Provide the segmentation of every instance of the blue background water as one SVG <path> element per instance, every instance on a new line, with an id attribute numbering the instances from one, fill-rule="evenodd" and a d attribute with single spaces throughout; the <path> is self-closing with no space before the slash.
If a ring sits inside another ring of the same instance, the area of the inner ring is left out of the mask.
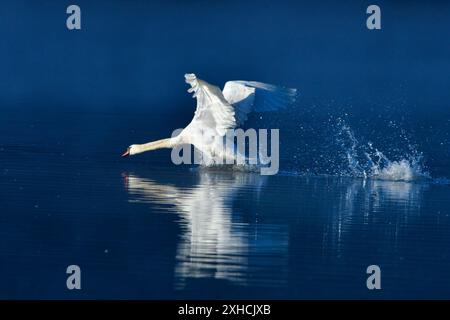
<path id="1" fill-rule="evenodd" d="M 82 10 L 82 31 L 68 31 L 65 26 L 67 2 L 45 1 L 4 1 L 0 11 L 0 202 L 2 206 L 0 218 L 0 298 L 361 298 L 450 297 L 449 204 L 450 151 L 449 58 L 450 5 L 442 2 L 378 2 L 382 10 L 382 30 L 369 31 L 365 26 L 367 4 L 362 2 L 307 4 L 267 1 L 188 2 L 106 1 L 77 1 Z M 218 86 L 231 79 L 256 80 L 298 88 L 301 93 L 298 104 L 282 112 L 252 115 L 247 127 L 280 128 L 281 175 L 263 178 L 249 173 L 215 172 L 171 165 L 169 151 L 160 151 L 125 160 L 118 156 L 129 144 L 164 138 L 190 121 L 195 105 L 182 78 L 185 72 L 192 72 Z M 368 141 L 392 161 L 420 159 L 419 173 L 427 172 L 431 179 L 411 182 L 355 178 L 348 155 L 360 163 L 367 162 Z M 67 291 L 65 268 L 72 263 L 82 267 L 82 291 Z M 372 263 L 382 267 L 382 291 L 367 291 L 365 268 Z"/>

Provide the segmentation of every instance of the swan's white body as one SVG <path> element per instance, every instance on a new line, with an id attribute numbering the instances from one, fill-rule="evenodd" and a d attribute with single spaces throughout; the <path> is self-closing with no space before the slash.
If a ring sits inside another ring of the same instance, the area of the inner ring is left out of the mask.
<path id="1" fill-rule="evenodd" d="M 253 81 L 228 81 L 222 91 L 217 87 L 197 78 L 194 74 L 185 74 L 185 80 L 191 87 L 188 92 L 193 93 L 193 97 L 197 99 L 197 107 L 193 119 L 177 136 L 144 144 L 135 144 L 130 146 L 122 156 L 133 155 L 162 148 L 172 148 L 190 143 L 203 154 L 219 156 L 225 158 L 234 157 L 234 150 L 223 148 L 223 140 L 227 130 L 236 128 L 244 123 L 247 119 L 247 115 L 252 111 L 262 112 L 278 110 L 294 102 L 296 97 L 296 89 L 290 89 Z"/>

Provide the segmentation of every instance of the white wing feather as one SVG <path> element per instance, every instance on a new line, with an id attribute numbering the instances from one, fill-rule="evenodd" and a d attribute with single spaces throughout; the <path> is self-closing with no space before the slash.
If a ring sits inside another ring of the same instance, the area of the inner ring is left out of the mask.
<path id="1" fill-rule="evenodd" d="M 254 81 L 228 81 L 225 85 L 223 91 L 223 95 L 228 102 L 233 105 L 235 113 L 236 125 L 242 125 L 247 120 L 247 116 L 251 111 L 260 112 L 275 111 L 290 106 L 295 102 L 297 95 L 297 90 Z"/>
<path id="2" fill-rule="evenodd" d="M 215 131 L 221 136 L 225 135 L 227 129 L 231 129 L 235 127 L 236 123 L 234 115 L 234 108 L 225 98 L 219 88 L 195 77 L 195 74 L 185 74 L 186 83 L 192 85 L 188 92 L 193 93 L 193 97 L 197 98 L 197 106 L 194 117 L 191 123 L 193 123 L 206 129 L 210 129 Z"/>
<path id="3" fill-rule="evenodd" d="M 194 147 L 202 152 L 204 164 L 214 163 L 213 157 L 228 158 L 233 156 L 230 150 L 223 148 L 223 140 L 228 129 L 232 129 L 236 127 L 235 115 L 233 106 L 225 99 L 219 88 L 199 79 L 193 74 L 185 74 L 186 83 L 192 85 L 188 91 L 197 99 L 197 106 L 194 117 L 191 122 L 180 134 L 180 142 L 194 145 Z"/>

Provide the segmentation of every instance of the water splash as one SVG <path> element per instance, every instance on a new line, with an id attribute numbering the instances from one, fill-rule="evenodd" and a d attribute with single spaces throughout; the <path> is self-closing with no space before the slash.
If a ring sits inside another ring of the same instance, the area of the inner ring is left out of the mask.
<path id="1" fill-rule="evenodd" d="M 425 170 L 422 162 L 423 158 L 422 154 L 418 152 L 409 144 L 410 151 L 405 154 L 401 154 L 394 160 L 390 159 L 381 151 L 374 147 L 372 142 L 363 143 L 358 140 L 349 125 L 342 119 L 338 119 L 338 129 L 337 142 L 344 150 L 347 162 L 347 167 L 342 168 L 340 174 L 349 176 L 376 179 L 398 181 L 409 181 L 430 179 L 429 173 Z"/>

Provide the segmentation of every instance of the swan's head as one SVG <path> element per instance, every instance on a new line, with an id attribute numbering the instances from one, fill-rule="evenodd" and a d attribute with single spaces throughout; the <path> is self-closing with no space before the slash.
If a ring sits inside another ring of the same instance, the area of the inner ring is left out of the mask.
<path id="1" fill-rule="evenodd" d="M 122 157 L 134 155 L 138 153 L 139 153 L 138 148 L 138 146 L 136 145 L 130 145 L 127 149 L 122 155 Z"/>

